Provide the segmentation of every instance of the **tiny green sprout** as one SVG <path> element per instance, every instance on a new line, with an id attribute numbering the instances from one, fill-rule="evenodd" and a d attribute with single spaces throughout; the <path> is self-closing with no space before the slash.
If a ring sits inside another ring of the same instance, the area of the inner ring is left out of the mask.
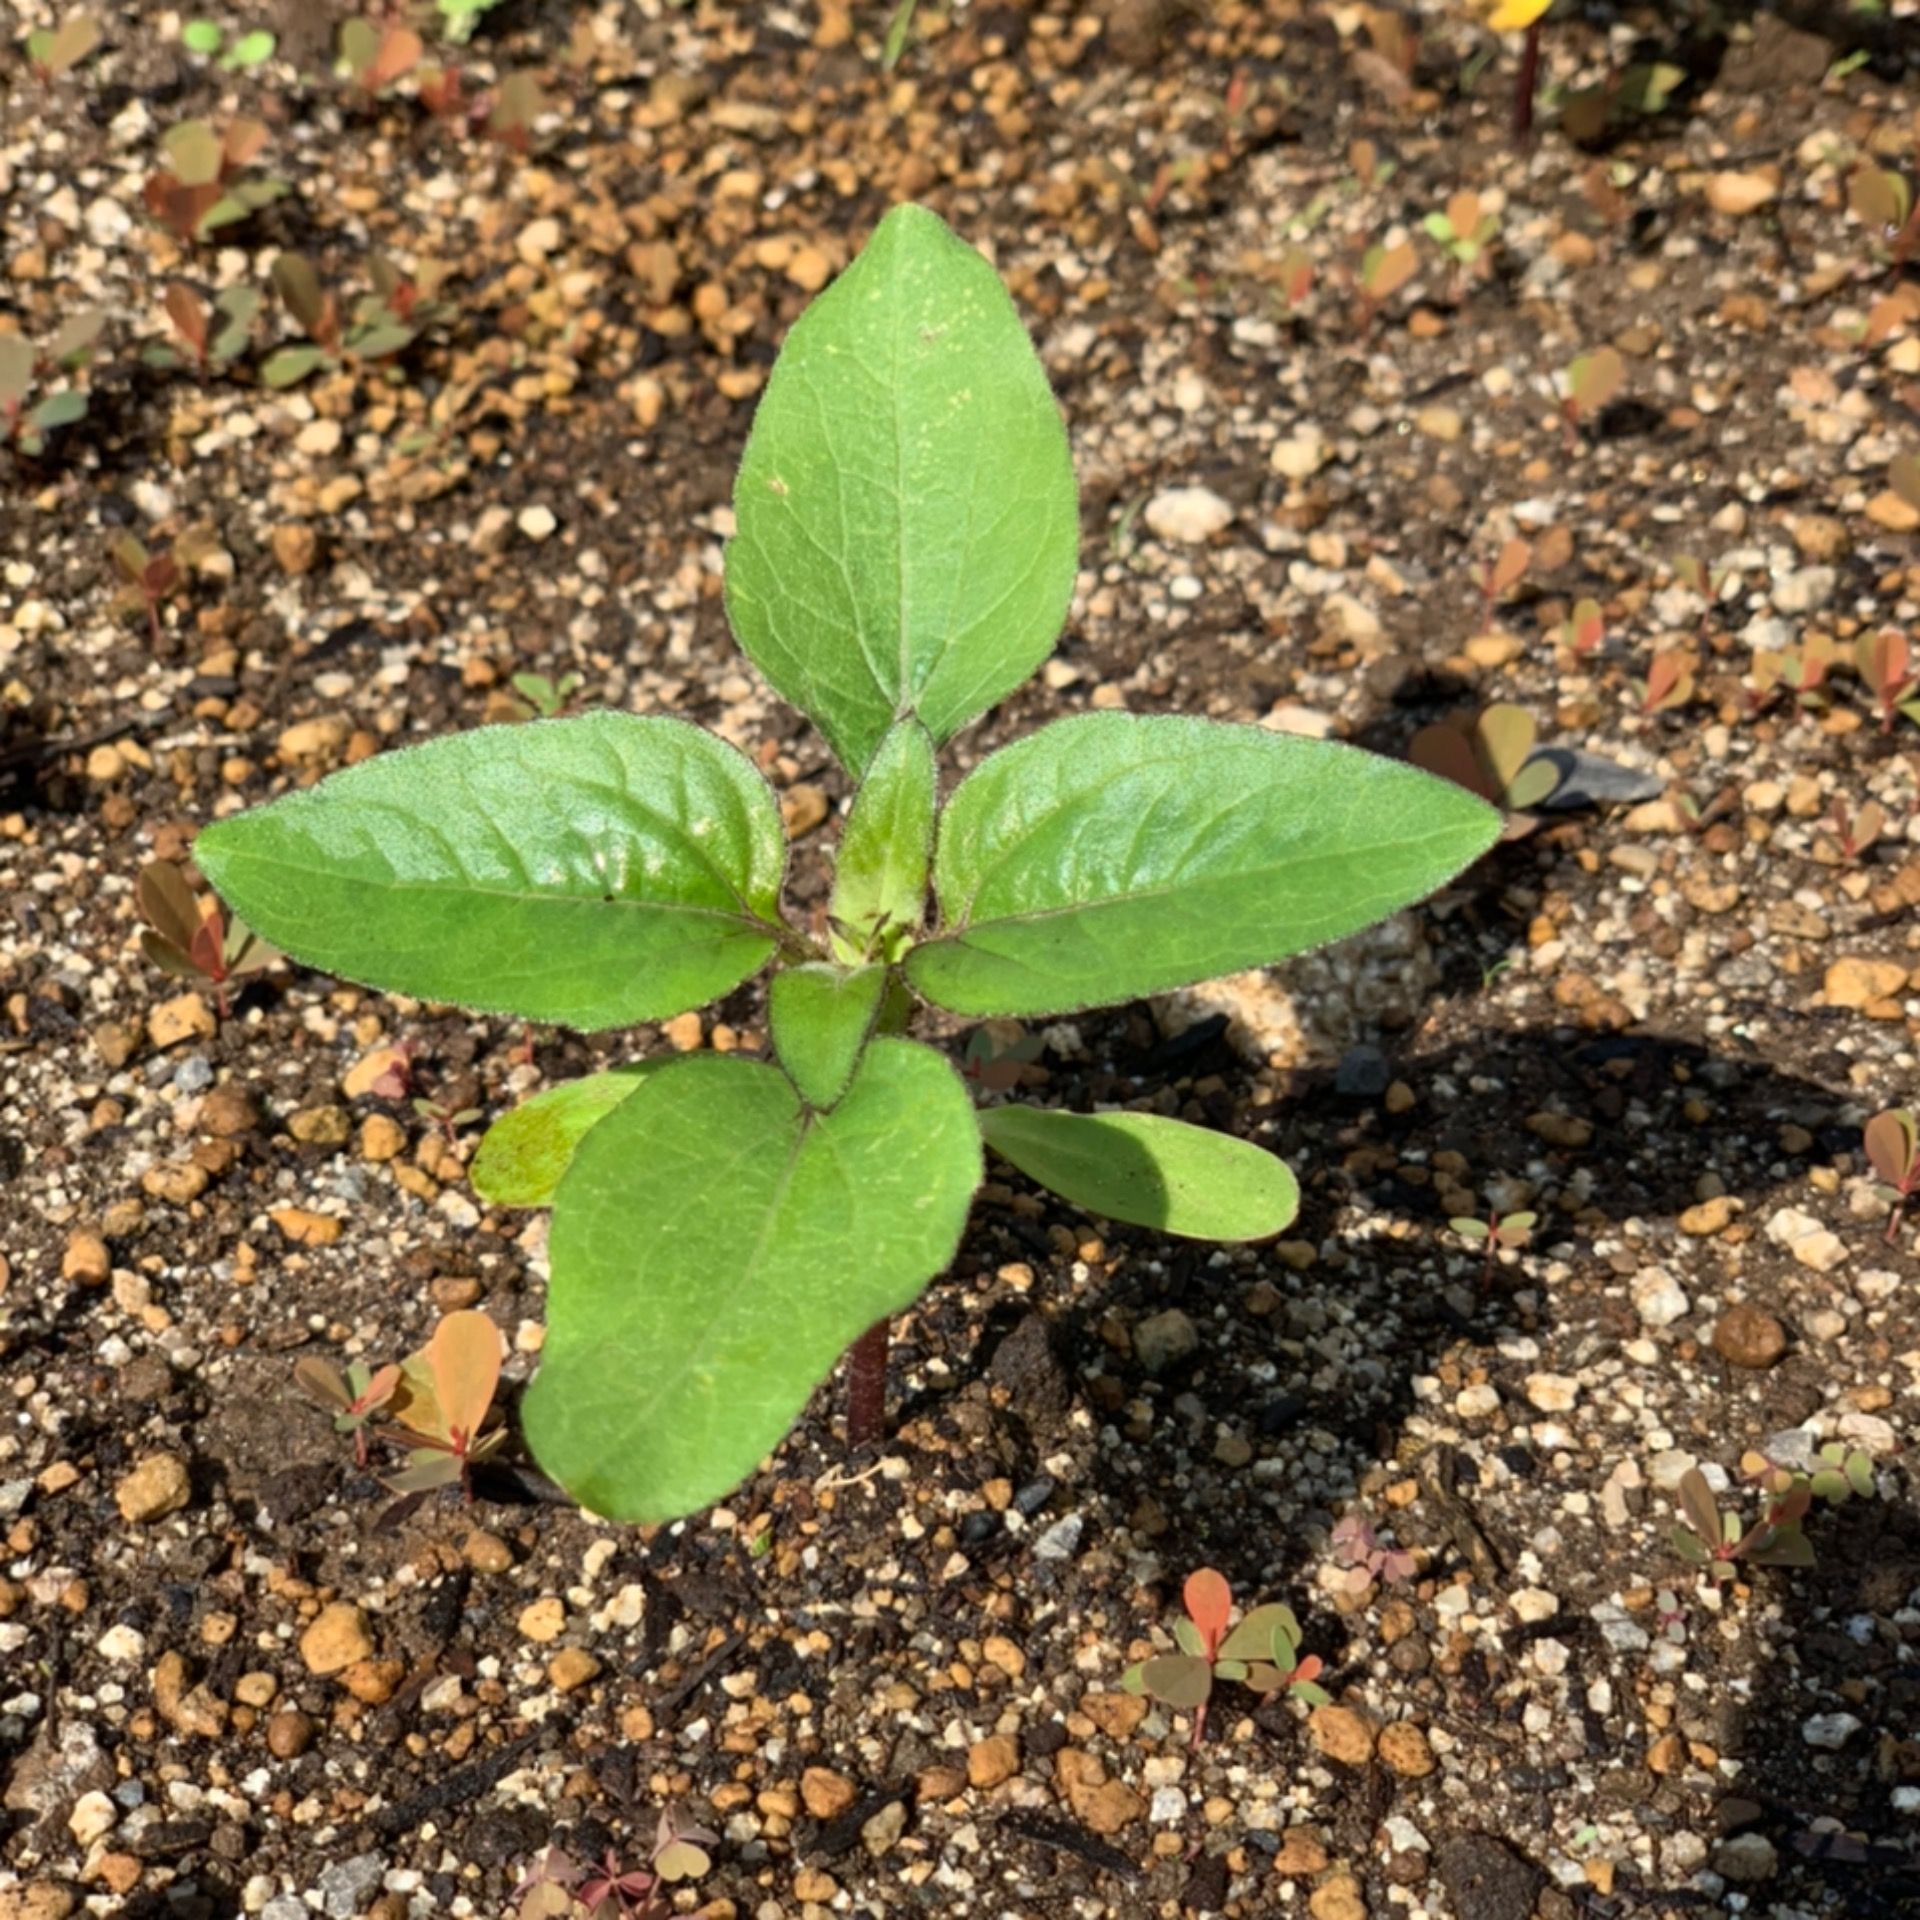
<path id="1" fill-rule="evenodd" d="M 1169 1706 L 1192 1713 L 1191 1745 L 1202 1744 L 1209 1701 L 1216 1681 L 1237 1682 L 1262 1695 L 1283 1691 L 1308 1705 L 1325 1705 L 1329 1697 L 1317 1681 L 1324 1665 L 1318 1656 L 1300 1656 L 1301 1628 L 1291 1608 L 1277 1604 L 1256 1607 L 1232 1627 L 1233 1600 L 1228 1582 L 1215 1570 L 1203 1567 L 1188 1577 L 1182 1592 L 1187 1616 L 1173 1630 L 1180 1652 L 1153 1657 L 1130 1668 L 1119 1682 L 1125 1691 L 1152 1697 Z"/>
<path id="2" fill-rule="evenodd" d="M 482 1110 L 472 1107 L 462 1107 L 455 1100 L 416 1095 L 412 1101 L 413 1110 L 439 1130 L 444 1140 L 451 1146 L 459 1128 L 471 1125 L 482 1118 Z"/>
<path id="3" fill-rule="evenodd" d="M 262 66 L 272 58 L 277 46 L 276 36 L 270 31 L 259 29 L 240 34 L 229 42 L 226 31 L 219 22 L 204 17 L 187 21 L 180 37 L 187 50 L 204 58 L 216 58 L 219 69 L 229 72 L 247 71 Z"/>
<path id="4" fill-rule="evenodd" d="M 566 673 L 557 679 L 542 673 L 528 671 L 514 674 L 510 684 L 523 703 L 527 717 L 549 720 L 561 715 L 582 683 L 582 676 L 576 672 Z"/>
<path id="5" fill-rule="evenodd" d="M 456 45 L 466 44 L 484 16 L 501 0 L 436 0 L 436 8 L 442 20 L 442 34 L 447 41 Z"/>
<path id="6" fill-rule="evenodd" d="M 366 1468 L 369 1458 L 368 1442 L 375 1418 L 388 1406 L 401 1382 L 401 1368 L 395 1364 L 381 1367 L 376 1373 L 358 1361 L 350 1364 L 344 1375 L 327 1361 L 310 1357 L 295 1365 L 295 1383 L 303 1394 L 334 1416 L 335 1431 L 354 1437 L 356 1466 Z"/>
<path id="7" fill-rule="evenodd" d="M 1335 940 L 1433 892 L 1485 852 L 1502 825 L 1485 801 L 1411 767 L 1332 743 L 1176 714 L 1082 713 L 986 753 L 943 795 L 938 752 L 1039 669 L 1061 631 L 1079 572 L 1079 514 L 1066 427 L 1017 311 L 990 265 L 924 208 L 890 211 L 855 261 L 794 325 L 764 390 L 737 477 L 724 594 L 734 636 L 774 690 L 816 725 L 853 782 L 824 915 L 784 902 L 788 843 L 775 795 L 747 753 L 680 718 L 605 711 L 485 728 L 379 756 L 200 833 L 194 858 L 248 921 L 310 966 L 417 997 L 590 1032 L 674 1019 L 770 973 L 766 1055 L 699 1050 L 644 1059 L 548 1090 L 494 1122 L 469 1172 L 491 1206 L 552 1207 L 546 1338 L 519 1420 L 538 1465 L 598 1515 L 659 1522 L 698 1512 L 753 1474 L 848 1350 L 854 1406 L 884 1411 L 887 1325 L 950 1266 L 992 1153 L 1069 1204 L 1112 1222 L 1201 1239 L 1258 1242 L 1285 1229 L 1299 1206 L 1293 1173 L 1261 1143 L 1132 1108 L 1071 1111 L 999 1099 L 912 1032 L 923 1004 L 943 1016 L 1035 1023 L 1161 993 Z M 276 267 L 275 280 L 314 348 L 351 338 L 309 270 Z M 376 292 L 400 327 L 420 321 L 402 290 Z"/>
<path id="8" fill-rule="evenodd" d="M 1810 1487 L 1788 1475 L 1788 1486 L 1765 1488 L 1762 1517 L 1749 1528 L 1732 1509 L 1723 1514 L 1709 1482 L 1699 1468 L 1690 1468 L 1681 1478 L 1677 1492 L 1682 1521 L 1669 1535 L 1674 1551 L 1689 1564 L 1710 1573 L 1722 1585 L 1736 1579 L 1739 1562 L 1760 1566 L 1803 1567 L 1814 1565 L 1814 1552 L 1800 1525 L 1814 1500 Z"/>
<path id="9" fill-rule="evenodd" d="M 123 584 L 113 602 L 116 613 L 144 615 L 153 647 L 158 651 L 164 643 L 159 608 L 183 584 L 179 563 L 171 550 L 153 553 L 131 532 L 121 532 L 110 544 L 110 559 Z"/>
<path id="10" fill-rule="evenodd" d="M 883 42 L 880 65 L 883 72 L 892 72 L 898 65 L 908 46 L 919 0 L 898 0 Z"/>
<path id="11" fill-rule="evenodd" d="M 1871 1456 L 1861 1449 L 1850 1449 L 1842 1442 L 1831 1442 L 1821 1446 L 1809 1484 L 1815 1498 L 1830 1505 L 1842 1505 L 1852 1497 L 1873 1498 L 1877 1490 L 1876 1478 Z"/>
<path id="12" fill-rule="evenodd" d="M 57 27 L 37 29 L 26 35 L 25 50 L 29 64 L 41 85 L 48 86 L 78 66 L 96 50 L 102 40 L 102 31 L 97 20 L 85 13 L 67 16 Z"/>
<path id="13" fill-rule="evenodd" d="M 1495 1207 L 1484 1220 L 1469 1216 L 1454 1216 L 1448 1222 L 1450 1229 L 1470 1246 L 1482 1248 L 1484 1257 L 1480 1286 L 1483 1295 L 1490 1290 L 1497 1261 L 1503 1252 L 1523 1250 L 1530 1242 L 1539 1217 L 1534 1211 L 1517 1211 L 1503 1216 Z"/>
<path id="14" fill-rule="evenodd" d="M 174 862 L 155 860 L 142 869 L 136 885 L 136 905 L 148 928 L 141 939 L 148 960 L 174 977 L 204 981 L 213 988 L 220 1017 L 227 1017 L 232 984 L 276 965 L 282 956 L 256 936 L 238 916 L 226 920 L 217 898 L 196 895 Z"/>
<path id="15" fill-rule="evenodd" d="M 1463 274 L 1470 275 L 1480 267 L 1501 225 L 1498 214 L 1486 208 L 1480 195 L 1467 189 L 1452 194 L 1444 209 L 1428 213 L 1422 222 L 1424 231 L 1441 247 Z"/>
<path id="16" fill-rule="evenodd" d="M 1829 704 L 1824 685 L 1837 657 L 1836 644 L 1826 636 L 1813 635 L 1798 649 L 1784 650 L 1756 649 L 1745 682 L 1749 712 L 1757 715 L 1767 710 L 1783 693 L 1792 695 L 1794 704 L 1806 711 L 1817 711 Z"/>
<path id="17" fill-rule="evenodd" d="M 1631 683 L 1641 715 L 1647 717 L 1679 710 L 1691 702 L 1696 692 L 1696 684 L 1691 660 L 1685 654 L 1666 652 L 1653 655 L 1644 679 L 1634 679 Z"/>
<path id="18" fill-rule="evenodd" d="M 1882 1182 L 1877 1195 L 1891 1208 L 1884 1237 L 1889 1245 L 1896 1241 L 1906 1210 L 1916 1190 L 1920 1190 L 1920 1121 L 1913 1110 L 1904 1108 L 1881 1111 L 1867 1122 L 1862 1138 L 1867 1158 Z"/>

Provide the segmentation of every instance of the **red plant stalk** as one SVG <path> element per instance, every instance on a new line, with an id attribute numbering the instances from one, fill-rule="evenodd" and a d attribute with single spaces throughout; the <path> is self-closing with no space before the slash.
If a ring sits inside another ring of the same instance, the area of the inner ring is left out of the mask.
<path id="1" fill-rule="evenodd" d="M 885 1317 L 868 1329 L 848 1350 L 847 1445 L 850 1452 L 879 1441 L 884 1435 L 887 1361 L 889 1346 L 889 1323 Z"/>
<path id="2" fill-rule="evenodd" d="M 1536 21 L 1526 29 L 1513 109 L 1513 134 L 1516 141 L 1523 143 L 1530 141 L 1533 130 L 1535 97 L 1537 89 L 1543 21 Z"/>

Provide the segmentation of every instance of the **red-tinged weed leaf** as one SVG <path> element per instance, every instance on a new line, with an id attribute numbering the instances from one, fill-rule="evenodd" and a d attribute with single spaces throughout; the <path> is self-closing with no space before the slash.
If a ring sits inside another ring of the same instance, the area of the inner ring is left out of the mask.
<path id="1" fill-rule="evenodd" d="M 470 1446 L 483 1425 L 497 1389 L 501 1367 L 500 1334 L 489 1316 L 474 1309 L 448 1314 L 437 1327 L 425 1350 L 446 1437 L 464 1447 Z"/>
<path id="2" fill-rule="evenodd" d="M 1902 1192 L 1906 1191 L 1915 1174 L 1916 1142 L 1916 1117 L 1910 1109 L 1896 1109 L 1878 1113 L 1867 1123 L 1863 1137 L 1865 1151 L 1874 1168 L 1889 1185 Z"/>
<path id="3" fill-rule="evenodd" d="M 1190 1575 L 1183 1588 L 1183 1600 L 1190 1618 L 1203 1637 L 1209 1659 L 1215 1655 L 1227 1629 L 1232 1610 L 1231 1590 L 1225 1578 L 1215 1570 L 1203 1567 Z"/>

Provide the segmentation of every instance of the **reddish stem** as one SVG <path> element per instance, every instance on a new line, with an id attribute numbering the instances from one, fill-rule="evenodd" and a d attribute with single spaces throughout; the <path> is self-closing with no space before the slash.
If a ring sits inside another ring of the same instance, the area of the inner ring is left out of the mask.
<path id="1" fill-rule="evenodd" d="M 1513 134 L 1517 143 L 1527 143 L 1532 137 L 1543 22 L 1535 21 L 1526 31 L 1513 108 Z"/>
<path id="2" fill-rule="evenodd" d="M 848 1350 L 847 1421 L 847 1448 L 852 1452 L 879 1441 L 884 1436 L 889 1325 L 885 1317 L 869 1328 Z"/>

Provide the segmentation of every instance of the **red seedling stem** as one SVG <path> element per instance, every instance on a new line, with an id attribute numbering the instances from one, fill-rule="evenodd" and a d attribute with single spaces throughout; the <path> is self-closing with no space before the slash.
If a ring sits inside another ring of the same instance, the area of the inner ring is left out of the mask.
<path id="1" fill-rule="evenodd" d="M 1537 21 L 1526 29 L 1513 109 L 1513 133 L 1516 144 L 1529 144 L 1533 135 L 1535 97 L 1537 89 L 1543 22 Z"/>
<path id="2" fill-rule="evenodd" d="M 889 1322 L 883 1318 L 872 1326 L 848 1349 L 847 1421 L 847 1445 L 850 1452 L 880 1441 L 884 1434 L 887 1361 L 889 1346 Z"/>

